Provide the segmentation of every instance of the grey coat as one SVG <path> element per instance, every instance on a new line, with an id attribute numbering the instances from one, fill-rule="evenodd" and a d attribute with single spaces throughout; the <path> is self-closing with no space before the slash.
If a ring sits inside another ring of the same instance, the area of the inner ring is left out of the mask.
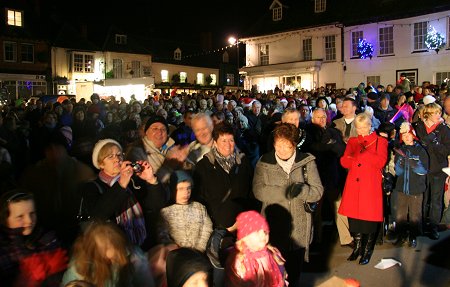
<path id="1" fill-rule="evenodd" d="M 255 174 L 253 182 L 253 191 L 256 198 L 262 202 L 262 215 L 266 217 L 270 227 L 270 240 L 273 245 L 284 251 L 295 250 L 301 248 L 305 248 L 305 260 L 308 262 L 309 246 L 312 241 L 312 216 L 304 210 L 303 201 L 312 202 L 320 200 L 323 194 L 323 187 L 317 169 L 314 156 L 308 153 L 297 152 L 295 160 L 290 173 L 288 175 L 276 161 L 275 154 L 275 150 L 262 156 L 256 165 Z M 307 184 L 303 184 L 300 194 L 296 197 L 290 200 L 286 196 L 287 190 L 295 183 L 299 183 L 304 182 L 303 169 L 301 169 L 306 164 L 307 176 Z"/>

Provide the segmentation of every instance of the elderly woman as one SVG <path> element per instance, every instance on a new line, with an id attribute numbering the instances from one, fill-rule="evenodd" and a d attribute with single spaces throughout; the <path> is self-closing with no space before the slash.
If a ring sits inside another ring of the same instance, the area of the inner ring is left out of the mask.
<path id="1" fill-rule="evenodd" d="M 132 166 L 132 162 L 123 160 L 123 153 L 121 145 L 117 141 L 110 139 L 104 139 L 97 142 L 93 150 L 92 157 L 93 165 L 100 170 L 98 177 L 94 182 L 87 183 L 83 191 L 83 209 L 88 210 L 88 216 L 105 220 L 110 220 L 116 222 L 123 230 L 132 243 L 143 247 L 144 240 L 148 237 L 150 244 L 156 244 L 156 224 L 160 209 L 165 206 L 166 200 L 166 196 L 162 188 L 154 174 L 152 167 L 147 161 L 137 161 Z M 134 168 L 138 165 L 138 169 Z"/>
<path id="2" fill-rule="evenodd" d="M 228 228 L 234 225 L 236 217 L 239 213 L 253 207 L 254 199 L 251 189 L 251 184 L 253 175 L 253 171 L 246 156 L 236 149 L 233 128 L 226 124 L 220 124 L 213 129 L 213 147 L 197 164 L 194 174 L 194 200 L 198 200 L 206 206 L 209 214 L 212 219 L 214 227 Z"/>
<path id="3" fill-rule="evenodd" d="M 323 193 L 323 187 L 317 169 L 314 156 L 310 154 L 301 152 L 296 148 L 299 136 L 299 129 L 291 123 L 281 123 L 275 127 L 273 132 L 274 142 L 274 150 L 263 155 L 259 160 L 256 166 L 253 184 L 253 191 L 256 198 L 262 202 L 262 212 L 267 219 L 271 230 L 270 237 L 271 243 L 281 251 L 286 260 L 286 269 L 291 282 L 294 282 L 299 275 L 303 258 L 308 261 L 309 246 L 312 241 L 312 216 L 304 209 L 304 203 L 319 201 Z"/>
<path id="4" fill-rule="evenodd" d="M 45 231 L 37 224 L 37 220 L 34 200 L 33 195 L 22 189 L 15 189 L 7 192 L 2 195 L 0 199 L 0 278 L 2 286 L 58 286 L 62 276 L 62 272 L 67 268 L 67 252 L 61 248 L 61 243 L 55 236 L 54 232 Z"/>
<path id="5" fill-rule="evenodd" d="M 350 231 L 353 235 L 355 246 L 352 253 L 348 258 L 349 261 L 354 261 L 361 255 L 359 264 L 364 265 L 369 263 L 376 240 L 378 227 L 383 220 L 382 170 L 387 160 L 388 144 L 386 139 L 371 131 L 371 120 L 369 115 L 365 113 L 359 113 L 355 119 L 355 125 L 358 136 L 349 138 L 344 154 L 340 160 L 342 166 L 348 170 L 348 172 L 340 206 L 338 212 L 343 215 L 348 217 Z"/>

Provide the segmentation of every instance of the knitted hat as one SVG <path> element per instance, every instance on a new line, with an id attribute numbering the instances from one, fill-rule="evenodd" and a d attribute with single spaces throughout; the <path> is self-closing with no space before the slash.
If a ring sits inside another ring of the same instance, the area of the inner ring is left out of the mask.
<path id="1" fill-rule="evenodd" d="M 268 224 L 266 220 L 262 215 L 255 211 L 254 210 L 243 212 L 238 215 L 236 219 L 237 227 L 237 240 L 239 240 L 254 232 L 261 230 L 261 229 L 269 233 L 269 228 Z"/>
<path id="2" fill-rule="evenodd" d="M 412 134 L 412 135 L 415 140 L 419 140 L 418 139 L 414 130 L 412 126 L 409 122 L 404 122 L 400 125 L 399 134 L 399 139 L 400 143 L 403 142 L 403 138 L 402 140 L 403 134 L 409 133 Z"/>
<path id="3" fill-rule="evenodd" d="M 145 133 L 151 125 L 158 122 L 164 124 L 168 132 L 169 130 L 168 124 L 165 118 L 161 116 L 156 115 L 151 117 L 147 120 L 147 121 L 145 125 L 145 131 L 144 129 Z"/>
<path id="4" fill-rule="evenodd" d="M 426 95 L 428 96 L 423 97 L 423 103 L 426 105 L 432 103 L 434 103 L 436 100 L 436 98 L 430 95 Z"/>
<path id="5" fill-rule="evenodd" d="M 112 139 L 101 139 L 103 140 L 99 140 L 95 145 L 92 152 L 92 162 L 95 168 L 100 169 L 99 165 L 98 164 L 98 158 L 100 150 L 107 144 L 110 143 L 115 144 L 121 151 L 122 149 L 122 148 L 120 144 L 116 141 Z"/>
<path id="6" fill-rule="evenodd" d="M 171 174 L 169 183 L 170 187 L 170 191 L 175 195 L 176 190 L 178 183 L 185 182 L 190 182 L 191 184 L 191 189 L 193 186 L 193 180 L 191 176 L 185 171 L 181 170 L 176 170 Z"/>

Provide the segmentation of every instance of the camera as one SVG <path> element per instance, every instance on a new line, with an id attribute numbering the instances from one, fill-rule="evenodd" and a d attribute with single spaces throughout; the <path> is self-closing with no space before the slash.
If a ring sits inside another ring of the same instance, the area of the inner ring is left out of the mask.
<path id="1" fill-rule="evenodd" d="M 139 163 L 135 162 L 130 164 L 134 172 L 134 173 L 138 173 L 142 172 L 143 168 L 142 167 Z"/>

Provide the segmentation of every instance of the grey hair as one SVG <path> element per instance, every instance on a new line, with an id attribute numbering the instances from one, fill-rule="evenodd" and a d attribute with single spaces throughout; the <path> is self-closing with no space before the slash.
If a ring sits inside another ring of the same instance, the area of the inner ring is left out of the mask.
<path id="1" fill-rule="evenodd" d="M 204 119 L 206 121 L 208 126 L 212 129 L 213 127 L 213 122 L 210 115 L 209 115 L 205 113 L 201 112 L 194 115 L 191 120 L 191 126 L 194 122 L 201 121 L 199 120 Z"/>

